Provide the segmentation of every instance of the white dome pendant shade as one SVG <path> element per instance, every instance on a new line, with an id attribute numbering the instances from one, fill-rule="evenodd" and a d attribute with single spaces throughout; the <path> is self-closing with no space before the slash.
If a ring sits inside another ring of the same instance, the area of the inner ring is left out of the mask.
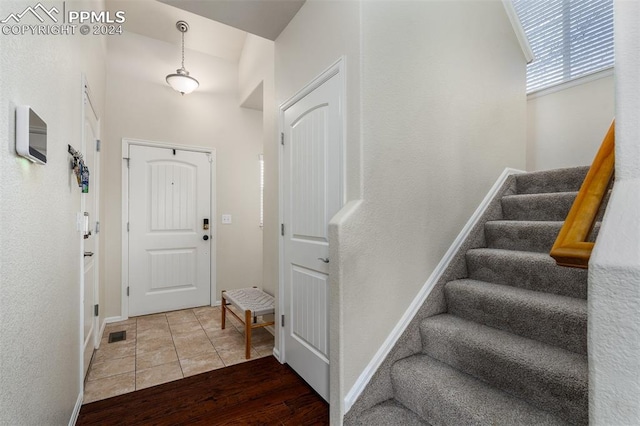
<path id="1" fill-rule="evenodd" d="M 183 95 L 188 94 L 192 92 L 199 87 L 199 82 L 195 78 L 190 76 L 188 71 L 184 68 L 184 33 L 188 31 L 189 27 L 185 21 L 178 21 L 176 24 L 177 29 L 181 32 L 182 38 L 182 65 L 180 69 L 177 69 L 175 74 L 170 74 L 166 76 L 167 83 L 175 90 L 179 92 Z"/>
<path id="2" fill-rule="evenodd" d="M 199 87 L 199 82 L 193 77 L 189 76 L 189 72 L 182 68 L 177 70 L 175 74 L 171 74 L 167 75 L 166 80 L 169 85 L 175 90 L 181 93 L 182 95 L 191 93 L 192 92 Z"/>

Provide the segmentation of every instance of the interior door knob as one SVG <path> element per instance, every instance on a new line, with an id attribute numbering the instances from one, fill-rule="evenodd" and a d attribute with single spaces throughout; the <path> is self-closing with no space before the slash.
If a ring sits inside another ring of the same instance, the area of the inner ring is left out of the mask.
<path id="1" fill-rule="evenodd" d="M 207 241 L 209 239 L 209 235 L 204 235 L 203 238 L 203 240 Z"/>
<path id="2" fill-rule="evenodd" d="M 327 258 L 319 258 L 317 259 L 325 263 L 329 263 L 329 259 Z"/>

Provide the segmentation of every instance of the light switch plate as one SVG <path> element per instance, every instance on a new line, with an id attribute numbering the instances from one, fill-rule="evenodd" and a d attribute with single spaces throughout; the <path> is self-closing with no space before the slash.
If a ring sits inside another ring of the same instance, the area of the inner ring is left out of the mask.
<path id="1" fill-rule="evenodd" d="M 231 224 L 232 222 L 232 216 L 229 214 L 223 214 L 222 217 L 222 224 Z"/>

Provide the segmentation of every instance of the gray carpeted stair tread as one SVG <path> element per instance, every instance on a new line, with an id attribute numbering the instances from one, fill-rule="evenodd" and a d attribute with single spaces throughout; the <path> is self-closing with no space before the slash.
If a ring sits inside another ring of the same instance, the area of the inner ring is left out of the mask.
<path id="1" fill-rule="evenodd" d="M 587 354 L 587 304 L 585 300 L 469 279 L 463 279 L 448 282 L 445 286 L 445 292 L 449 314 L 492 327 L 582 354 Z"/>
<path id="2" fill-rule="evenodd" d="M 540 253 L 484 248 L 467 250 L 466 260 L 469 278 L 489 282 L 556 294 L 583 299 L 587 299 L 587 270 L 583 269 L 557 266 L 554 260 L 546 253 Z"/>
<path id="3" fill-rule="evenodd" d="M 358 425 L 430 424 L 435 425 L 588 425 L 587 302 L 587 270 L 557 266 L 549 254 L 588 171 L 589 167 L 574 167 L 514 175 L 494 202 L 499 202 L 499 210 L 487 214 L 467 245 L 485 244 L 484 248 L 465 249 L 464 264 L 456 262 L 443 277 L 447 282 L 435 299 L 427 298 L 425 312 L 441 311 L 440 301 L 445 298 L 447 313 L 414 319 L 419 326 L 422 353 L 397 361 L 397 355 L 416 352 L 414 346 L 408 346 L 406 337 L 399 340 L 401 346 L 392 352 L 373 388 L 382 395 L 394 394 L 391 399 L 364 411 L 360 407 L 352 412 Z M 598 233 L 610 191 L 604 199 L 589 240 L 593 241 Z M 462 271 L 466 267 L 466 279 Z"/>
<path id="4" fill-rule="evenodd" d="M 588 411 L 587 360 L 586 356 L 469 321 L 447 314 L 443 314 L 424 319 L 420 325 L 423 347 L 423 353 L 448 364 L 499 389 L 518 397 L 565 420 L 579 424 L 586 424 L 588 420 Z M 400 401 L 412 409 L 404 401 Z"/>
<path id="5" fill-rule="evenodd" d="M 501 198 L 501 202 L 504 220 L 554 221 L 564 221 L 576 197 L 577 192 L 558 192 L 556 193 L 546 193 L 526 194 L 506 195 Z"/>
<path id="6" fill-rule="evenodd" d="M 395 425 L 402 426 L 430 426 L 415 413 L 394 400 L 387 400 L 370 408 L 362 413 L 355 422 L 344 425 L 347 426 L 391 426 Z"/>
<path id="7" fill-rule="evenodd" d="M 521 194 L 542 193 L 563 192 L 578 191 L 588 171 L 588 166 L 540 171 L 516 175 L 516 193 Z"/>
<path id="8" fill-rule="evenodd" d="M 525 221 L 500 220 L 496 221 L 490 221 L 485 224 L 485 234 L 487 245 L 490 248 L 513 250 L 549 253 L 561 229 L 563 222 L 559 221 Z"/>
<path id="9" fill-rule="evenodd" d="M 417 413 L 428 422 L 435 425 L 485 425 L 502 426 L 525 425 L 565 425 L 566 423 L 549 413 L 536 408 L 522 400 L 499 390 L 426 355 L 415 355 L 396 362 L 392 368 L 391 376 L 396 399 Z"/>

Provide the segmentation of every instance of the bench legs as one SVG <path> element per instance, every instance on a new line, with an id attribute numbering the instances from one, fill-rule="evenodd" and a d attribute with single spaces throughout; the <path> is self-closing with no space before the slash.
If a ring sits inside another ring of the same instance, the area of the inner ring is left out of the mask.
<path id="1" fill-rule="evenodd" d="M 251 341 L 252 319 L 251 311 L 246 309 L 245 314 L 244 322 L 245 330 L 245 355 L 246 359 L 250 359 L 251 353 Z M 226 325 L 226 315 L 228 308 L 225 306 L 228 304 L 224 296 L 225 291 L 223 289 L 221 296 L 221 329 L 225 329 Z M 232 315 L 241 320 L 233 311 L 229 310 Z"/>
<path id="2" fill-rule="evenodd" d="M 257 320 L 256 316 L 252 318 L 252 314 L 251 310 L 246 310 L 244 313 L 244 320 L 238 316 L 235 312 L 227 307 L 228 303 L 225 297 L 225 290 L 223 290 L 221 296 L 221 329 L 225 329 L 226 323 L 226 314 L 228 312 L 241 322 L 244 322 L 245 336 L 245 355 L 246 359 L 250 359 L 251 355 L 251 345 L 252 329 L 272 325 L 274 325 L 274 321 L 270 322 L 253 325 Z"/>
<path id="3" fill-rule="evenodd" d="M 225 298 L 224 296 L 225 290 L 222 290 L 221 297 L 221 329 L 225 330 L 226 320 L 226 307 L 227 303 Z"/>
<path id="4" fill-rule="evenodd" d="M 245 353 L 246 359 L 250 359 L 251 351 L 251 328 L 252 330 L 251 321 L 251 311 L 246 309 L 245 314 L 245 319 L 244 323 L 245 327 Z"/>

